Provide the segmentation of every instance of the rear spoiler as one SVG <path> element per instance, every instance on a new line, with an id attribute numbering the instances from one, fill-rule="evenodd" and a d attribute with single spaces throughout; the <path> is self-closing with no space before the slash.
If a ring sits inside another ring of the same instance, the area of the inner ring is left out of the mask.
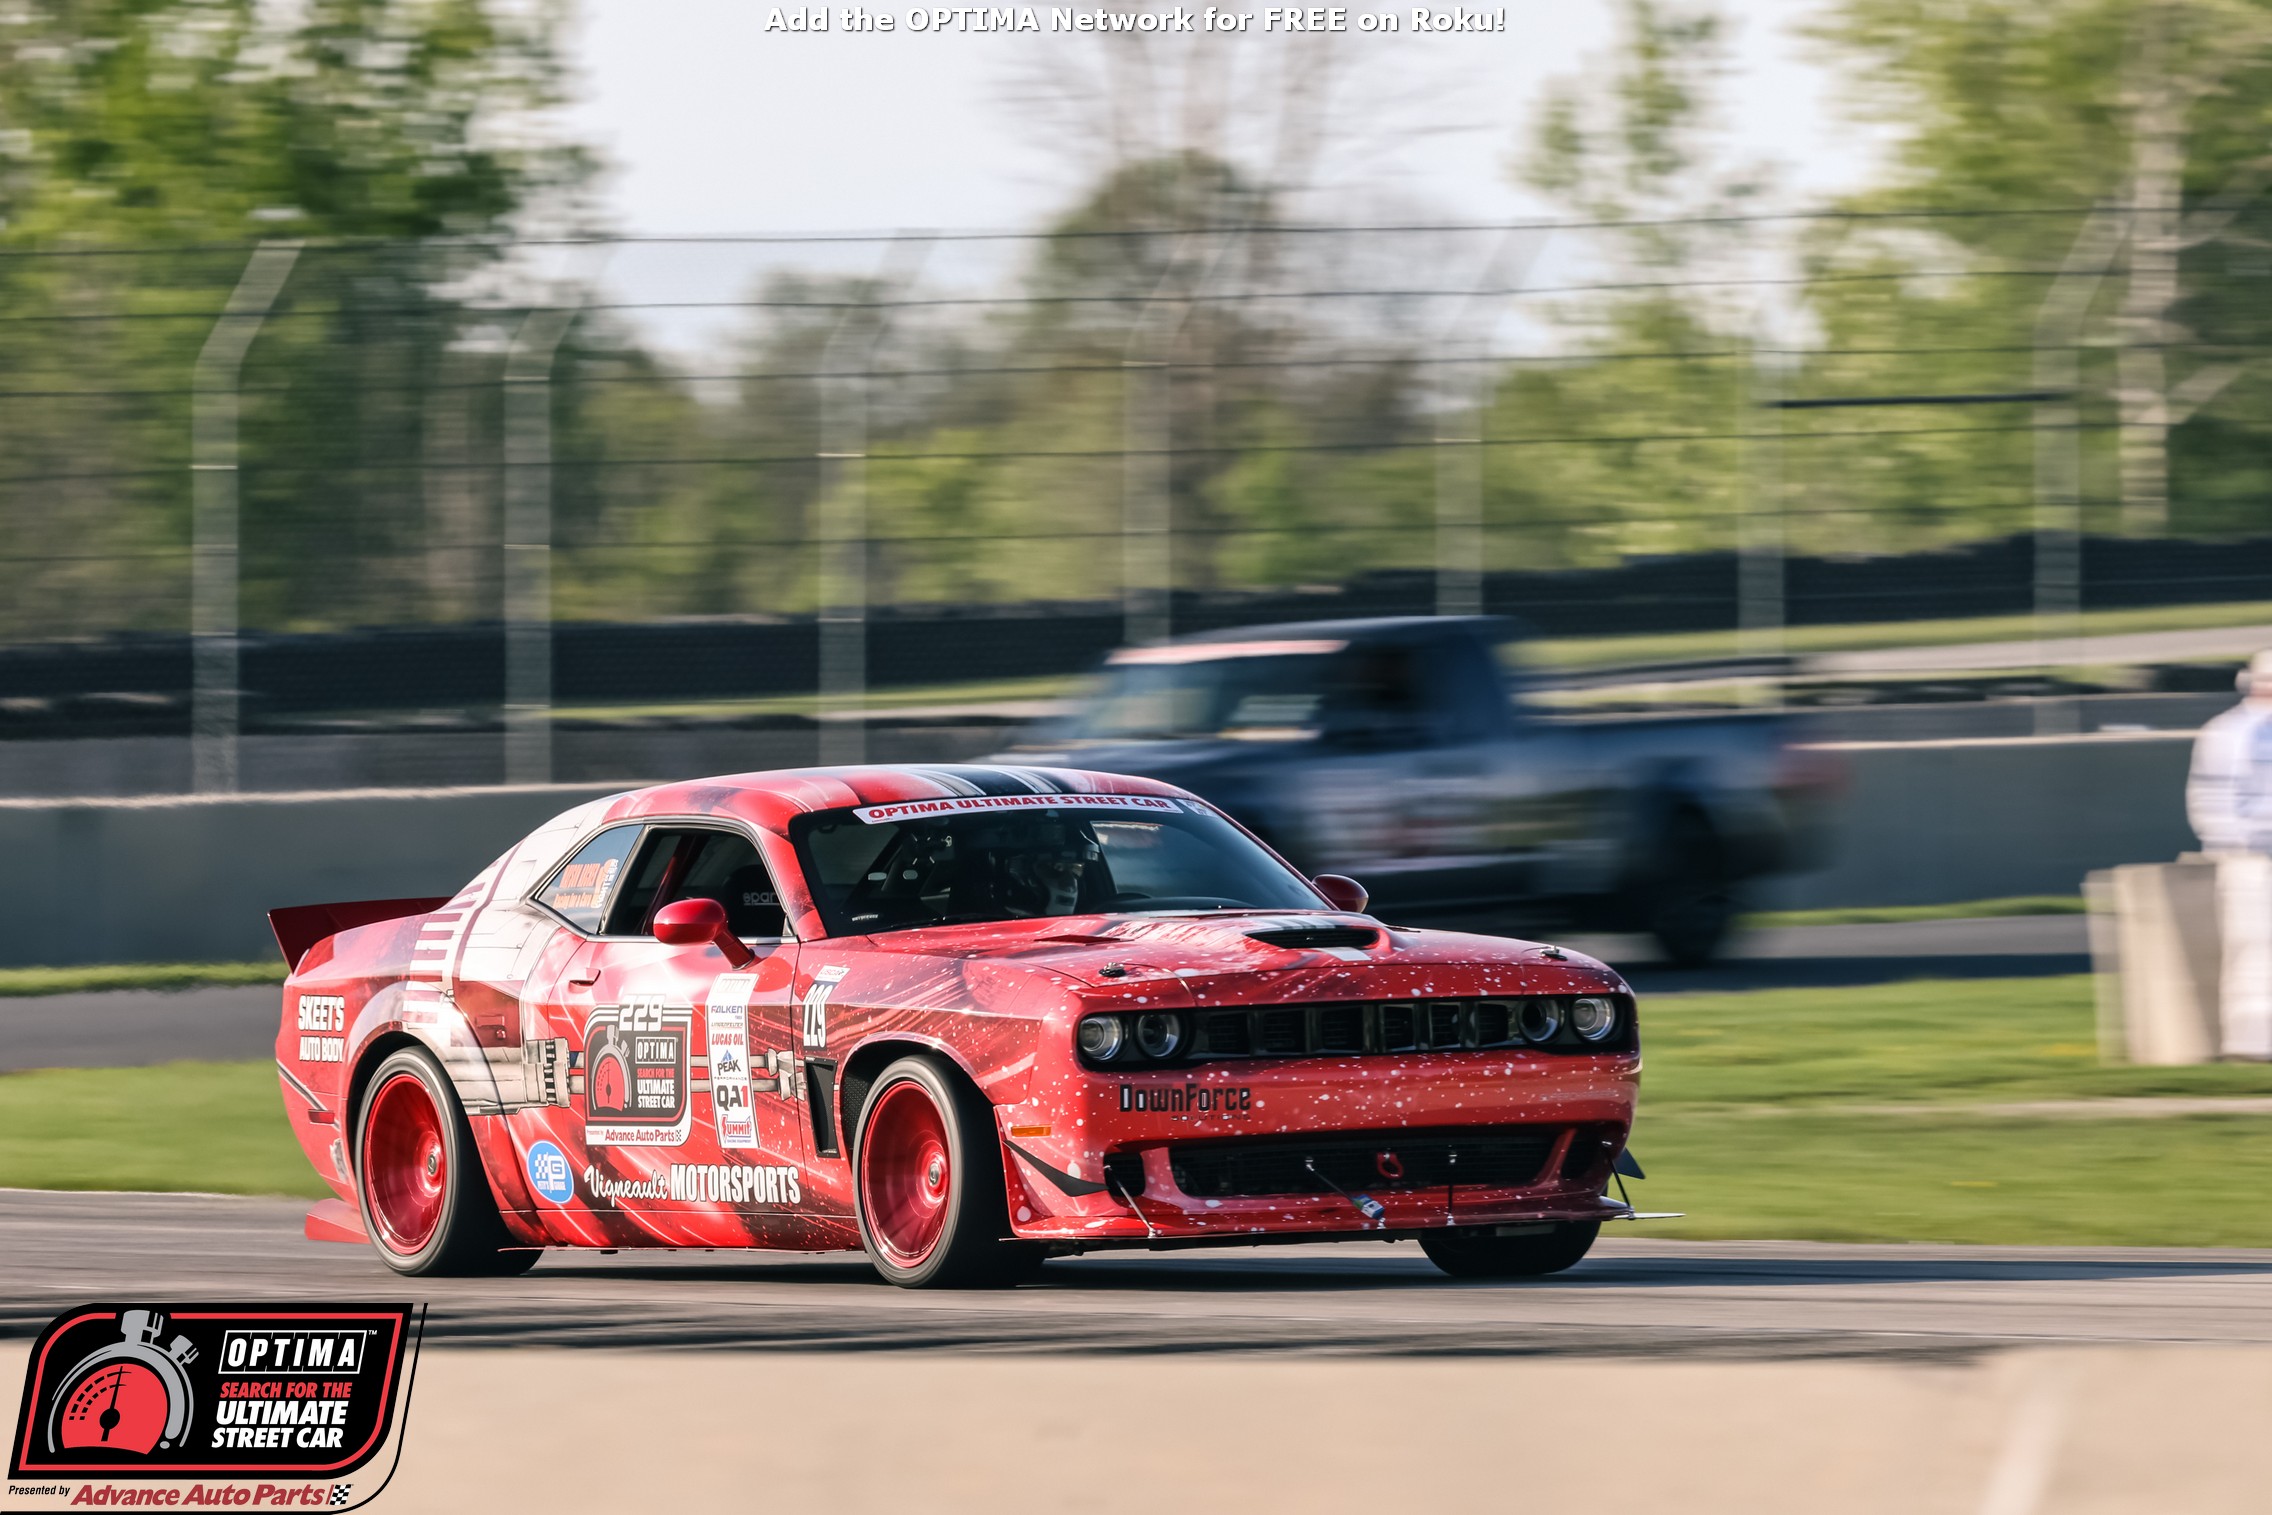
<path id="1" fill-rule="evenodd" d="M 319 942 L 341 931 L 378 922 L 429 913 L 450 902 L 448 897 L 352 901 L 279 908 L 268 912 L 269 921 L 289 969 L 295 971 L 308 951 Z"/>

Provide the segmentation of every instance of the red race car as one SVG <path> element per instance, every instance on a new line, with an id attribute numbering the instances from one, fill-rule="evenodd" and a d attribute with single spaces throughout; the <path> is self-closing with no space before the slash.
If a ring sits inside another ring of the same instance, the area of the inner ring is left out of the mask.
<path id="1" fill-rule="evenodd" d="M 270 917 L 289 965 L 277 1059 L 293 1130 L 337 1198 L 310 1212 L 310 1237 L 369 1242 L 401 1273 L 521 1272 L 548 1246 L 864 1250 L 885 1279 L 908 1286 L 1014 1282 L 1050 1256 L 1100 1248 L 1410 1236 L 1455 1276 L 1552 1273 L 1582 1258 L 1602 1222 L 1635 1214 L 1604 1192 L 1626 1157 L 1640 1064 L 1633 998 L 1622 978 L 1596 961 L 1539 944 L 1382 925 L 1352 880 L 1306 879 L 1213 806 L 1155 780 L 1058 769 L 963 766 L 792 770 L 657 786 L 578 806 L 530 834 L 451 898 L 294 907 Z"/>

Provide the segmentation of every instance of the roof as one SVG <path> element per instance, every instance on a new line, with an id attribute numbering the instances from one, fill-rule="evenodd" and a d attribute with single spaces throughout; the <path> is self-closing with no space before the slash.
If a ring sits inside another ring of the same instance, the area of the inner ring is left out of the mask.
<path id="1" fill-rule="evenodd" d="M 1517 623 L 1503 616 L 1397 616 L 1266 624 L 1221 629 L 1174 638 L 1166 645 L 1293 640 L 1329 640 L 1352 641 L 1400 639 L 1409 635 L 1466 629 L 1487 639 L 1505 636 L 1517 630 Z"/>
<path id="2" fill-rule="evenodd" d="M 1084 770 L 993 764 L 910 764 L 821 767 L 751 772 L 653 786 L 621 795 L 607 808 L 610 821 L 646 815 L 730 813 L 778 831 L 796 813 L 955 798 L 1027 798 L 1052 795 L 1113 794 L 1188 798 L 1185 791 L 1157 780 Z"/>

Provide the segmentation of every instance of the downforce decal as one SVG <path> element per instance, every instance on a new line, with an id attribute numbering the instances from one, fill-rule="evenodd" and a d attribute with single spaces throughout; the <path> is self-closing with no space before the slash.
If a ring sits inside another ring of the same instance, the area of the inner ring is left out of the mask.
<path id="1" fill-rule="evenodd" d="M 1177 812 L 1180 808 L 1175 801 L 1161 796 L 1088 793 L 1065 793 L 935 798 L 855 808 L 851 813 L 862 822 L 872 824 L 902 821 L 937 815 L 954 815 L 978 812 L 1074 808 L 1153 812 Z"/>
<path id="2" fill-rule="evenodd" d="M 692 1111 L 690 1053 L 692 1007 L 667 1005 L 660 996 L 633 995 L 620 1005 L 596 1007 L 587 1023 L 584 1062 L 585 1145 L 593 1147 L 681 1146 L 690 1135 Z"/>

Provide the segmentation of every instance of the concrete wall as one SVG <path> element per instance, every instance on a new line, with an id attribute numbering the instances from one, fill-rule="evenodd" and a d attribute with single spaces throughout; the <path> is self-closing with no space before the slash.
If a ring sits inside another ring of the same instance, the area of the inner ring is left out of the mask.
<path id="1" fill-rule="evenodd" d="M 0 966 L 130 961 L 252 960 L 277 953 L 264 913 L 279 905 L 424 895 L 447 896 L 542 820 L 622 785 L 342 793 L 202 799 L 0 802 Z"/>
<path id="2" fill-rule="evenodd" d="M 2184 815 L 2183 790 L 2193 742 L 2191 732 L 2139 732 L 2066 737 L 1827 745 L 1846 765 L 1849 783 L 1832 830 L 1830 864 L 1819 871 L 1778 880 L 1763 892 L 1762 903 L 1778 908 L 1919 904 L 2031 894 L 2078 894 L 2087 872 L 2126 863 L 2167 861 L 2199 846 Z"/>
<path id="3" fill-rule="evenodd" d="M 212 798 L 0 801 L 0 965 L 258 958 L 274 951 L 264 911 L 280 904 L 450 893 L 543 818 L 624 785 L 561 785 L 529 788 L 399 790 Z M 2007 895 L 2078 892 L 2085 872 L 2121 863 L 2167 860 L 2195 845 L 2181 806 L 2190 735 L 2145 732 L 2078 737 L 1836 746 L 1851 776 L 1828 868 L 1774 883 L 1759 903 L 1783 908 L 1940 902 Z"/>

